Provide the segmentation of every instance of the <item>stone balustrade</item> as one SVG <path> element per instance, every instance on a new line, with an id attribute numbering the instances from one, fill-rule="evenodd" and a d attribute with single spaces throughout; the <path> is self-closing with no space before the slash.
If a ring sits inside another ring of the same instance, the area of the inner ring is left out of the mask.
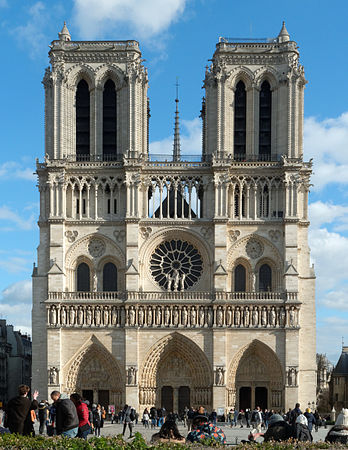
<path id="1" fill-rule="evenodd" d="M 226 301 L 234 303 L 248 303 L 258 301 L 264 303 L 276 303 L 291 302 L 295 303 L 299 302 L 297 292 L 230 292 L 218 291 L 214 293 L 210 292 L 188 291 L 167 291 L 145 292 L 134 291 L 120 292 L 103 292 L 99 291 L 83 292 L 48 292 L 48 304 L 52 301 L 70 301 L 103 302 L 113 300 L 117 301 L 156 302 L 184 301 L 189 302 L 197 302 Z"/>
<path id="2" fill-rule="evenodd" d="M 194 305 L 156 304 L 117 304 L 113 303 L 105 304 L 87 304 L 47 303 L 47 326 L 52 327 L 97 328 L 112 327 L 167 328 L 210 328 L 214 327 L 229 328 L 298 328 L 298 320 L 299 306 L 295 304 L 269 305 L 238 305 L 222 304 L 204 305 L 200 303 Z"/>

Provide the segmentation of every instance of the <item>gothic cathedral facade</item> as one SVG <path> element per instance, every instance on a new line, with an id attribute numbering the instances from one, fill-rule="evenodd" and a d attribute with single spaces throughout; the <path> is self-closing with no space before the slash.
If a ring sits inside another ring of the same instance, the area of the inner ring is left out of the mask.
<path id="1" fill-rule="evenodd" d="M 69 393 L 76 391 L 91 401 L 120 406 L 126 402 L 141 411 L 145 406 L 163 406 L 168 410 L 180 411 L 186 406 L 227 409 L 260 406 L 284 411 L 298 401 L 305 405 L 315 401 L 316 390 L 314 270 L 311 266 L 308 242 L 308 196 L 312 163 L 303 161 L 303 95 L 306 82 L 297 47 L 284 26 L 276 38 L 251 42 L 220 38 L 204 81 L 205 95 L 202 106 L 202 154 L 199 159 L 181 155 L 177 112 L 172 156 L 161 157 L 150 155 L 148 149 L 149 106 L 147 94 L 148 80 L 138 43 L 134 41 L 72 41 L 66 25 L 50 48 L 50 66 L 44 75 L 45 101 L 45 159 L 37 165 L 40 202 L 38 262 L 33 271 L 33 385 L 45 398 L 54 389 Z"/>

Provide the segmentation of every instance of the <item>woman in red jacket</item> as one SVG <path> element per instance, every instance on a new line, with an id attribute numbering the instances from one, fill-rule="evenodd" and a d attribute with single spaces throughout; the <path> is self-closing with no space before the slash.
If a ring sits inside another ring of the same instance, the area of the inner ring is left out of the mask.
<path id="1" fill-rule="evenodd" d="M 88 435 L 89 434 L 91 430 L 91 426 L 89 420 L 89 413 L 88 408 L 86 404 L 82 402 L 81 396 L 77 393 L 73 393 L 70 397 L 71 401 L 75 404 L 76 409 L 79 420 L 79 425 L 77 437 L 78 437 L 82 438 L 86 440 Z"/>

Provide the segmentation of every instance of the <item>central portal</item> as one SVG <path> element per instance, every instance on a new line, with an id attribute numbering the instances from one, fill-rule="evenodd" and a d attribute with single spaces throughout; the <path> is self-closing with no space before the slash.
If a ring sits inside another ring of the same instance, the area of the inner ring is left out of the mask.
<path id="1" fill-rule="evenodd" d="M 187 386 L 180 386 L 179 388 L 170 386 L 163 386 L 161 390 L 161 407 L 166 409 L 167 412 L 175 412 L 182 413 L 185 409 L 190 407 L 190 388 Z"/>

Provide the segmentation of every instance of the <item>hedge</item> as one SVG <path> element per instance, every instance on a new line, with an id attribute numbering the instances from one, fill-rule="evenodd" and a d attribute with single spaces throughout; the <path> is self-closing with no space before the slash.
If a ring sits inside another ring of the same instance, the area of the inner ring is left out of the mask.
<path id="1" fill-rule="evenodd" d="M 140 433 L 136 433 L 134 439 L 128 442 L 124 441 L 122 435 L 110 437 L 99 437 L 101 438 L 92 437 L 86 441 L 77 438 L 73 439 L 69 439 L 60 437 L 52 437 L 40 436 L 30 437 L 13 434 L 4 434 L 0 435 L 0 450 L 29 449 L 58 449 L 79 449 L 83 450 L 92 449 L 100 450 L 105 449 L 143 450 L 148 449 L 156 450 L 157 449 L 162 450 L 168 448 L 172 450 L 184 450 L 196 448 L 202 448 L 203 444 L 197 445 L 188 444 L 183 445 L 175 444 L 164 444 L 148 445 Z M 242 444 L 233 447 L 239 450 L 246 449 L 250 450 L 259 449 L 271 450 L 302 449 L 327 449 L 348 448 L 346 445 L 334 445 L 323 442 L 309 443 L 299 443 L 288 441 L 289 442 L 279 443 L 272 442 L 266 443 Z M 232 447 L 227 445 L 226 447 Z"/>

